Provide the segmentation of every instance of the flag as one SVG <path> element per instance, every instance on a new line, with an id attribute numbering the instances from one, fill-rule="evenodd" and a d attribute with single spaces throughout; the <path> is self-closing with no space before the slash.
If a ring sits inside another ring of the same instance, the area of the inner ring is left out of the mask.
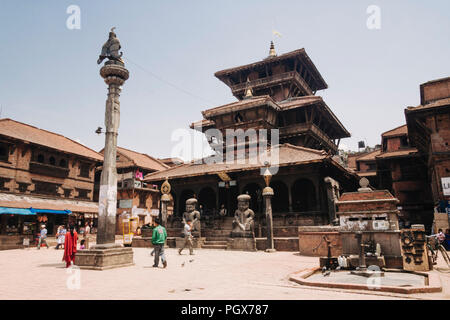
<path id="1" fill-rule="evenodd" d="M 282 37 L 282 34 L 279 32 L 275 30 L 272 31 L 273 35 L 280 37 Z"/>

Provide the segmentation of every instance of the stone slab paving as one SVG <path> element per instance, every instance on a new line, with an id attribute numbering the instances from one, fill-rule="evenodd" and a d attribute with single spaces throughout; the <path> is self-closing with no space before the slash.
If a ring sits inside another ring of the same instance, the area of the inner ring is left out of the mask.
<path id="1" fill-rule="evenodd" d="M 65 269 L 62 260 L 63 251 L 43 248 L 39 251 L 34 248 L 26 249 L 0 251 L 0 299 L 169 299 L 223 299 L 227 300 L 246 299 L 314 299 L 409 299 L 413 298 L 426 299 L 450 299 L 450 273 L 439 273 L 444 289 L 442 293 L 408 295 L 368 292 L 352 290 L 348 291 L 335 289 L 306 287 L 288 281 L 289 274 L 303 269 L 315 267 L 318 263 L 318 258 L 301 256 L 297 253 L 287 252 L 270 253 L 199 249 L 193 257 L 185 253 L 179 257 L 175 249 L 166 249 L 168 260 L 168 269 L 152 268 L 153 259 L 150 255 L 150 248 L 133 248 L 135 265 L 130 267 L 102 271 Z M 79 288 L 77 288 L 77 272 L 79 272 Z"/>

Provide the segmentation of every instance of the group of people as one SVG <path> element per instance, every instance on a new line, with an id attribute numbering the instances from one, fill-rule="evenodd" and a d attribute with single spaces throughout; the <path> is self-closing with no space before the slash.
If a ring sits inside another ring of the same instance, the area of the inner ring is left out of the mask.
<path id="1" fill-rule="evenodd" d="M 165 269 L 167 266 L 167 260 L 165 256 L 164 250 L 164 246 L 167 238 L 167 232 L 164 226 L 161 225 L 159 218 L 156 218 L 153 223 L 154 225 L 152 236 L 153 251 L 151 253 L 154 257 L 154 262 L 153 267 L 158 267 L 160 258 Z M 188 248 L 190 255 L 194 255 L 193 248 L 193 241 L 192 230 L 193 228 L 191 220 L 187 220 L 184 226 L 183 231 L 185 241 L 183 246 L 177 251 L 180 255 L 185 248 Z"/>
<path id="2" fill-rule="evenodd" d="M 75 255 L 77 251 L 78 241 L 78 234 L 73 225 L 69 225 L 69 230 L 68 232 L 65 226 L 62 225 L 58 227 L 56 235 L 57 240 L 57 244 L 55 248 L 57 251 L 61 245 L 64 247 L 64 252 L 62 260 L 66 262 L 66 268 L 70 267 L 75 260 Z M 41 229 L 39 234 L 39 238 L 37 248 L 39 250 L 43 243 L 48 249 L 47 236 L 48 232 L 45 225 L 41 225 Z M 80 243 L 80 249 L 85 249 L 85 239 L 82 239 Z"/>

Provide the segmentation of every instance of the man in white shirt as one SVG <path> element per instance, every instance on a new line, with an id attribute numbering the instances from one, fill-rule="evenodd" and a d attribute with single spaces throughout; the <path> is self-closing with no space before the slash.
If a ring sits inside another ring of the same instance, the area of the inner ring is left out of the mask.
<path id="1" fill-rule="evenodd" d="M 184 232 L 185 242 L 182 248 L 180 248 L 178 252 L 181 256 L 181 252 L 187 247 L 189 248 L 190 255 L 194 255 L 193 250 L 193 246 L 192 239 L 193 241 L 191 230 L 192 232 L 192 222 L 191 220 L 187 220 L 184 227 L 183 234 Z"/>
<path id="2" fill-rule="evenodd" d="M 47 235 L 47 228 L 46 230 L 45 225 L 41 225 L 40 235 L 39 236 L 39 240 L 37 248 L 39 250 L 41 246 L 42 243 L 46 243 L 45 244 L 48 250 L 49 247 L 46 241 Z"/>

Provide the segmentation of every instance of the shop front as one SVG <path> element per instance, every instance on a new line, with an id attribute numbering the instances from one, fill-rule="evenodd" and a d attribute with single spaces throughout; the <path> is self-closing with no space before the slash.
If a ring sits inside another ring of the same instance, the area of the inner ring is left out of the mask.
<path id="1" fill-rule="evenodd" d="M 69 210 L 57 210 L 45 209 L 23 208 L 0 207 L 0 250 L 22 248 L 31 245 L 33 245 L 39 232 L 41 224 L 45 224 L 48 231 L 48 235 L 54 235 L 58 225 L 66 225 L 68 222 L 68 215 L 72 212 Z"/>

